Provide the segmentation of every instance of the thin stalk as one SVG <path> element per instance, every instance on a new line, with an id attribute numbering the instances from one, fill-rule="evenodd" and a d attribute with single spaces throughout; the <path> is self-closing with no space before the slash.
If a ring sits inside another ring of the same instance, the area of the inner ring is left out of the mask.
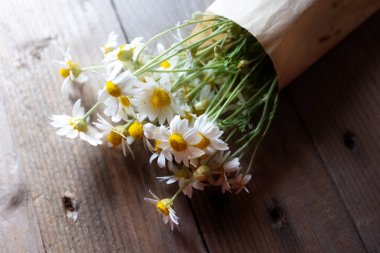
<path id="1" fill-rule="evenodd" d="M 140 50 L 137 56 L 136 55 L 136 60 L 137 62 L 143 50 L 152 42 L 158 38 L 168 33 L 181 28 L 187 26 L 199 23 L 206 22 L 215 21 L 219 20 L 218 18 L 214 18 L 214 19 L 201 20 L 193 21 L 189 21 L 183 24 L 166 30 L 154 36 L 146 42 L 142 48 Z"/>

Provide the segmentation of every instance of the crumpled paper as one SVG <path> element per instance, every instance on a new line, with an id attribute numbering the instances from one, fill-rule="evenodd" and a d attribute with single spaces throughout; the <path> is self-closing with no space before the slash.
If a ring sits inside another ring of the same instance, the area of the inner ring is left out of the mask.
<path id="1" fill-rule="evenodd" d="M 252 33 L 258 40 L 271 58 L 277 72 L 280 88 L 284 87 L 292 81 L 309 67 L 313 63 L 380 8 L 380 0 L 216 0 L 207 10 L 207 11 L 234 21 Z"/>

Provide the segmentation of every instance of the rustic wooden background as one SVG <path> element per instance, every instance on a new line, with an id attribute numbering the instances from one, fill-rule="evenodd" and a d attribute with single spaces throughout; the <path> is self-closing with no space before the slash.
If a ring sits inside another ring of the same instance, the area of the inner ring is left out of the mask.
<path id="1" fill-rule="evenodd" d="M 21 0 L 3 1 L 0 8 L 0 128 L 1 132 L 0 153 L 0 252 L 254 252 L 380 252 L 380 43 L 380 13 L 373 16 L 281 93 L 279 109 L 274 123 L 258 155 L 253 182 L 248 186 L 252 194 L 242 194 L 236 197 L 230 194 L 222 195 L 213 191 L 197 192 L 191 201 L 182 196 L 175 207 L 182 221 L 181 232 L 172 232 L 164 225 L 154 209 L 143 200 L 150 188 L 162 196 L 175 190 L 156 183 L 155 177 L 166 172 L 149 168 L 144 155 L 140 160 L 125 159 L 120 153 L 105 147 L 92 147 L 78 140 L 59 138 L 49 124 L 48 116 L 54 113 L 68 113 L 72 102 L 58 93 L 62 81 L 51 61 L 61 56 L 56 48 L 70 46 L 73 54 L 87 66 L 100 60 L 99 48 L 111 30 L 121 34 L 128 40 L 140 35 L 148 37 L 189 17 L 196 10 L 204 10 L 211 1 L 129 0 Z M 61 199 L 65 191 L 74 192 L 80 202 L 80 216 L 75 224 L 65 217 Z M 94 100 L 97 81 L 84 88 L 87 106 Z"/>

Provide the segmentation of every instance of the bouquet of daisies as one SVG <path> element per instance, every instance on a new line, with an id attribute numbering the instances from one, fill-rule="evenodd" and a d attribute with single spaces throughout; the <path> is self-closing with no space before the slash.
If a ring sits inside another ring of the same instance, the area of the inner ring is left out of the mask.
<path id="1" fill-rule="evenodd" d="M 167 169 L 168 175 L 157 179 L 168 184 L 178 184 L 178 190 L 172 197 L 160 198 L 150 191 L 152 198 L 144 199 L 153 204 L 162 215 L 165 223 L 169 223 L 172 229 L 179 224 L 179 219 L 173 208 L 175 200 L 180 193 L 191 198 L 194 189 L 202 190 L 207 186 L 220 187 L 221 191 L 238 193 L 244 190 L 248 192 L 246 185 L 251 179 L 252 163 L 257 149 L 271 122 L 276 111 L 279 85 L 287 84 L 309 64 L 313 62 L 309 56 L 307 60 L 297 58 L 295 63 L 283 64 L 283 58 L 278 56 L 283 40 L 271 41 L 279 31 L 272 31 L 267 17 L 275 14 L 279 8 L 273 9 L 276 4 L 262 1 L 249 5 L 245 0 L 231 6 L 232 1 L 218 0 L 209 9 L 212 13 L 197 13 L 191 19 L 160 33 L 145 42 L 142 38 L 136 38 L 129 43 L 120 45 L 116 34 L 111 33 L 101 51 L 103 55 L 103 60 L 100 65 L 84 67 L 68 52 L 62 52 L 64 59 L 58 62 L 60 66 L 59 73 L 64 79 L 61 89 L 63 94 L 70 94 L 75 87 L 87 81 L 87 72 L 98 72 L 102 77 L 102 85 L 98 92 L 98 101 L 87 111 L 82 107 L 80 99 L 75 102 L 71 115 L 51 115 L 51 124 L 58 129 L 56 133 L 69 138 L 79 138 L 94 146 L 104 143 L 111 147 L 120 147 L 125 156 L 134 156 L 134 150 L 137 142 L 143 143 L 146 151 L 150 153 L 149 163 L 156 163 L 158 167 Z M 262 13 L 262 21 L 268 21 L 265 29 L 248 18 L 253 13 Z M 160 42 L 160 37 L 173 34 L 173 43 L 166 49 Z M 190 27 L 194 30 L 184 37 L 181 31 Z M 245 156 L 249 162 L 243 167 L 241 161 Z M 251 28 L 260 28 L 258 33 Z"/>

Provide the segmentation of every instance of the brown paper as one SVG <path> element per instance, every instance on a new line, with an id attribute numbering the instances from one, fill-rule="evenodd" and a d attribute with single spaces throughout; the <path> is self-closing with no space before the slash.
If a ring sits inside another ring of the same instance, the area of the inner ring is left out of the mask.
<path id="1" fill-rule="evenodd" d="M 228 18 L 232 20 L 252 33 L 258 40 L 271 58 L 277 71 L 280 87 L 284 87 L 292 81 L 318 59 L 370 16 L 380 8 L 380 0 L 216 0 L 206 11 Z"/>

